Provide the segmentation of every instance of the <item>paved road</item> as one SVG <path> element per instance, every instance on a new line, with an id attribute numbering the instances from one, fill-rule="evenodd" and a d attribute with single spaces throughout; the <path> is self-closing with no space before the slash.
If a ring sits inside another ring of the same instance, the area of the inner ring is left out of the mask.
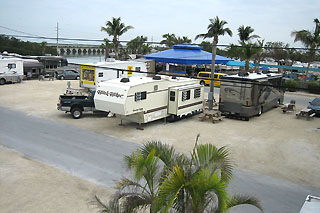
<path id="1" fill-rule="evenodd" d="M 15 150 L 31 158 L 36 159 L 65 171 L 74 175 L 106 187 L 113 187 L 113 180 L 117 179 L 126 174 L 123 163 L 123 156 L 129 154 L 137 148 L 137 144 L 98 134 L 65 124 L 29 116 L 19 112 L 0 107 L 0 144 Z M 287 213 L 298 212 L 301 208 L 305 198 L 309 194 L 320 196 L 320 189 L 313 188 L 299 185 L 286 181 L 273 178 L 254 173 L 236 170 L 234 180 L 230 185 L 230 191 L 234 193 L 241 193 L 253 195 L 259 198 L 262 202 L 265 212 L 278 212 Z M 231 212 L 260 212 L 251 207 L 242 207 L 236 208 Z"/>

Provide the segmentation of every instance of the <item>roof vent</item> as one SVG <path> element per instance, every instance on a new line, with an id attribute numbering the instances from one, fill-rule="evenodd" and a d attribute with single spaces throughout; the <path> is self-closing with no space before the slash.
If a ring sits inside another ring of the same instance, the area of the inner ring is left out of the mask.
<path id="1" fill-rule="evenodd" d="M 151 79 L 156 80 L 161 80 L 161 76 L 155 76 Z"/>
<path id="2" fill-rule="evenodd" d="M 129 78 L 122 78 L 120 81 L 120 82 L 125 83 L 130 82 Z"/>
<path id="3" fill-rule="evenodd" d="M 240 72 L 239 71 L 238 76 L 244 77 L 249 76 L 249 73 L 247 72 Z"/>

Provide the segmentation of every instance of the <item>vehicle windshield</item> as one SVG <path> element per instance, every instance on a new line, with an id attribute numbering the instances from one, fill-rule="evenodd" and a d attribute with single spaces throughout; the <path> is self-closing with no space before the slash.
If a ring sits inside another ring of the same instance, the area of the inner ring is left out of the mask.
<path id="1" fill-rule="evenodd" d="M 320 98 L 315 98 L 311 103 L 311 105 L 313 105 L 320 106 Z"/>

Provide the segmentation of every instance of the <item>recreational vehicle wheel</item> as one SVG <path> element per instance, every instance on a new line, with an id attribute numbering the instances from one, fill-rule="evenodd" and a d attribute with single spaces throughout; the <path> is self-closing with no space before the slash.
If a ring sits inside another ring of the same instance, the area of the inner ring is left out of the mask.
<path id="1" fill-rule="evenodd" d="M 74 119 L 78 119 L 81 118 L 82 114 L 82 110 L 79 108 L 74 108 L 71 110 L 71 114 Z"/>
<path id="2" fill-rule="evenodd" d="M 0 78 L 0 85 L 4 85 L 6 82 L 6 80 L 2 78 L 1 80 Z"/>

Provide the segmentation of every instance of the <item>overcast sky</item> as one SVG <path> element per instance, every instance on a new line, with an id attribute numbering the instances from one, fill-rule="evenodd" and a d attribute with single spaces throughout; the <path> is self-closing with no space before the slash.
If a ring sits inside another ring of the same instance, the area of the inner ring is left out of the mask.
<path id="1" fill-rule="evenodd" d="M 295 30 L 307 29 L 314 30 L 313 18 L 320 18 L 320 0 L 196 0 L 142 0 L 138 1 L 130 0 L 93 0 L 89 1 L 77 0 L 2 0 L 0 10 L 0 34 L 22 34 L 2 28 L 5 27 L 39 36 L 56 37 L 56 25 L 59 21 L 59 37 L 76 38 L 101 39 L 107 37 L 106 33 L 99 31 L 105 22 L 113 17 L 121 17 L 123 22 L 134 27 L 121 37 L 120 40 L 130 40 L 139 35 L 147 36 L 149 41 L 162 41 L 162 34 L 173 33 L 179 36 L 187 36 L 193 40 L 197 34 L 205 33 L 210 19 L 216 16 L 228 22 L 227 26 L 233 31 L 233 37 L 225 36 L 220 38 L 220 44 L 238 43 L 237 28 L 241 25 L 252 27 L 259 36 L 267 41 L 281 41 L 297 47 L 302 45 L 298 43 L 294 43 L 290 33 Z M 200 43 L 201 39 L 195 42 Z"/>

